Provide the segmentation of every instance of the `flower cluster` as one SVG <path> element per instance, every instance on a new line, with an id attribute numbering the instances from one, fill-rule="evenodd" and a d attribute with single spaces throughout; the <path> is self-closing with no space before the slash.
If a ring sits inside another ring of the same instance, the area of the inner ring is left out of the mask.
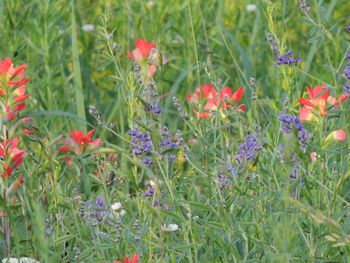
<path id="1" fill-rule="evenodd" d="M 151 152 L 153 147 L 152 148 L 152 143 L 151 138 L 148 132 L 143 132 L 145 133 L 140 132 L 136 127 L 135 129 L 131 130 L 128 132 L 131 137 L 131 146 L 133 155 L 137 156 L 142 155 L 146 155 L 146 154 Z"/>
<path id="2" fill-rule="evenodd" d="M 226 188 L 228 188 L 229 184 L 230 180 L 229 182 L 229 177 L 225 175 L 226 174 L 222 171 L 221 170 L 218 174 L 217 181 L 219 189 L 222 190 Z"/>
<path id="3" fill-rule="evenodd" d="M 323 116 L 327 115 L 327 110 L 328 104 L 334 106 L 338 105 L 349 97 L 347 94 L 341 95 L 338 100 L 328 94 L 331 92 L 325 88 L 325 83 L 320 86 L 316 86 L 312 88 L 307 87 L 307 91 L 310 99 L 301 98 L 297 101 L 303 106 L 301 107 L 299 117 L 301 121 L 311 121 L 317 118 L 317 116 Z"/>
<path id="4" fill-rule="evenodd" d="M 115 203 L 108 207 L 104 200 L 100 197 L 97 197 L 95 201 L 95 202 L 88 201 L 84 203 L 83 215 L 82 215 L 85 222 L 85 223 L 90 224 L 94 226 L 101 224 L 106 223 L 110 225 L 114 224 L 121 219 L 121 217 L 125 215 L 126 211 L 122 209 L 122 204 L 118 202 Z"/>
<path id="5" fill-rule="evenodd" d="M 168 129 L 165 125 L 161 131 L 161 135 L 162 139 L 160 143 L 160 146 L 162 151 L 166 157 L 170 160 L 174 160 L 176 159 L 176 155 L 173 153 L 167 153 L 178 149 L 180 143 L 177 137 L 175 135 L 175 140 L 173 140 L 171 139 L 169 134 Z"/>
<path id="6" fill-rule="evenodd" d="M 101 139 L 97 139 L 93 140 L 92 137 L 94 133 L 95 129 L 91 130 L 86 134 L 85 135 L 83 131 L 77 130 L 70 131 L 70 133 L 71 137 L 68 137 L 64 138 L 65 145 L 64 145 L 58 148 L 59 152 L 68 153 L 72 152 L 76 155 L 82 155 L 84 154 L 86 149 L 90 151 L 100 146 L 102 142 Z M 69 164 L 72 162 L 72 158 L 69 156 L 66 158 L 66 162 Z"/>
<path id="7" fill-rule="evenodd" d="M 138 77 L 139 81 L 144 84 L 147 84 L 153 81 L 153 77 L 157 70 L 158 64 L 158 54 L 155 43 L 151 43 L 145 40 L 141 39 L 137 39 L 135 42 L 135 46 L 136 48 L 132 51 L 128 51 L 128 55 L 131 59 L 137 63 L 137 68 L 140 69 Z"/>
<path id="8" fill-rule="evenodd" d="M 299 58 L 292 58 L 293 52 L 292 50 L 289 50 L 282 55 L 277 55 L 276 59 L 275 64 L 279 66 L 282 65 L 290 65 L 295 64 L 295 65 L 300 63 L 301 61 L 301 59 Z"/>
<path id="9" fill-rule="evenodd" d="M 15 68 L 11 59 L 6 57 L 3 61 L 0 61 L 0 98 L 2 106 L 3 118 L 6 121 L 13 120 L 17 118 L 18 114 L 24 110 L 26 106 L 25 100 L 30 96 L 26 92 L 25 86 L 29 80 L 26 76 L 24 72 L 28 65 L 20 65 L 19 67 Z"/>
<path id="10" fill-rule="evenodd" d="M 256 158 L 258 153 L 262 150 L 263 144 L 263 143 L 258 137 L 258 135 L 256 135 L 249 133 L 246 137 L 243 143 L 241 145 L 240 143 L 239 151 L 235 154 L 235 158 L 236 162 L 240 168 L 241 168 L 244 163 L 248 162 L 252 162 Z"/>
<path id="11" fill-rule="evenodd" d="M 344 71 L 344 75 L 349 81 L 350 79 L 350 65 L 349 65 L 345 67 Z"/>
<path id="12" fill-rule="evenodd" d="M 345 27 L 346 31 L 350 33 L 350 25 L 348 25 Z"/>
<path id="13" fill-rule="evenodd" d="M 247 109 L 245 105 L 237 105 L 242 98 L 244 93 L 243 87 L 240 87 L 233 93 L 230 87 L 226 87 L 218 94 L 212 84 L 207 84 L 196 88 L 194 93 L 186 97 L 187 102 L 192 103 L 199 106 L 204 105 L 199 111 L 196 111 L 196 116 L 199 118 L 207 118 L 212 116 L 212 112 L 218 110 L 219 108 L 223 110 L 225 109 L 227 110 L 233 107 L 239 111 L 243 111 Z"/>
<path id="14" fill-rule="evenodd" d="M 1 175 L 2 178 L 6 178 L 11 176 L 15 168 L 16 169 L 22 162 L 23 164 L 23 156 L 26 152 L 17 148 L 18 144 L 18 138 L 14 138 L 13 140 L 9 139 L 5 141 L 0 143 L 0 155 L 2 162 L 3 171 Z"/>
<path id="15" fill-rule="evenodd" d="M 309 142 L 311 138 L 311 134 L 304 128 L 304 126 L 299 118 L 293 116 L 287 115 L 283 112 L 281 112 L 279 118 L 282 124 L 281 129 L 283 133 L 288 134 L 292 132 L 293 129 L 292 126 L 293 123 L 296 128 L 298 133 L 298 141 L 302 148 L 304 148 Z"/>

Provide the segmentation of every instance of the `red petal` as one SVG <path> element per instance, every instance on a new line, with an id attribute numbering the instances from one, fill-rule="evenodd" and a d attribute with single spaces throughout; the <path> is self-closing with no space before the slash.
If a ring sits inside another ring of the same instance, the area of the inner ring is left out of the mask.
<path id="1" fill-rule="evenodd" d="M 70 147 L 66 145 L 64 146 L 62 146 L 58 148 L 58 151 L 61 152 L 69 152 L 70 151 Z"/>
<path id="2" fill-rule="evenodd" d="M 232 96 L 232 99 L 236 102 L 234 103 L 238 103 L 241 99 L 244 93 L 244 91 L 242 87 L 239 87 L 234 93 Z"/>
<path id="3" fill-rule="evenodd" d="M 216 91 L 212 85 L 210 84 L 205 84 L 207 85 L 203 85 L 200 89 L 201 93 L 201 97 L 204 98 L 208 98 L 212 99 L 216 97 L 217 95 Z"/>
<path id="4" fill-rule="evenodd" d="M 304 98 L 300 98 L 299 100 L 298 98 L 298 102 L 303 105 L 306 105 L 313 108 L 315 107 L 315 103 L 314 105 L 311 101 Z"/>
<path id="5" fill-rule="evenodd" d="M 18 81 L 8 81 L 8 84 L 14 86 L 22 86 L 29 82 L 29 79 L 25 78 L 26 79 L 22 79 Z"/>
<path id="6" fill-rule="evenodd" d="M 145 41 L 147 40 L 141 39 L 137 39 L 135 42 L 136 49 L 138 49 L 141 54 L 144 57 L 142 58 L 147 58 L 151 50 L 156 47 L 156 44 Z"/>
<path id="7" fill-rule="evenodd" d="M 23 75 L 24 71 L 27 67 L 27 66 L 28 65 L 25 64 L 21 65 L 18 67 L 16 69 L 12 74 L 11 78 L 10 78 L 11 80 L 18 75 Z"/>
<path id="8" fill-rule="evenodd" d="M 13 64 L 12 60 L 8 57 L 6 58 L 2 61 L 0 63 L 0 73 L 6 75 L 7 75 L 8 71 L 11 67 Z"/>
<path id="9" fill-rule="evenodd" d="M 135 59 L 133 53 L 130 51 L 127 52 L 127 53 L 130 58 L 135 61 Z"/>
<path id="10" fill-rule="evenodd" d="M 134 255 L 131 260 L 130 262 L 133 263 L 137 263 L 138 261 L 138 255 Z"/>
<path id="11" fill-rule="evenodd" d="M 227 86 L 221 91 L 220 96 L 221 99 L 228 98 L 228 99 L 232 97 L 233 94 L 231 88 Z"/>

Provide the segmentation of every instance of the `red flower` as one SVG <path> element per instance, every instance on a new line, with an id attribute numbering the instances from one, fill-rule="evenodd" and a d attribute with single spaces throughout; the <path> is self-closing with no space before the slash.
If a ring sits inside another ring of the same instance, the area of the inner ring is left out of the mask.
<path id="1" fill-rule="evenodd" d="M 308 121 L 312 120 L 317 116 L 314 114 L 318 114 L 321 116 L 327 115 L 327 105 L 330 104 L 335 107 L 348 98 L 348 95 L 341 95 L 338 100 L 328 94 L 331 92 L 325 88 L 324 82 L 320 87 L 316 86 L 312 89 L 309 87 L 307 87 L 307 91 L 310 99 L 300 98 L 298 101 L 302 106 L 299 117 L 301 121 Z"/>
<path id="2" fill-rule="evenodd" d="M 127 255 L 124 259 L 124 263 L 137 263 L 138 261 L 138 255 L 134 255 L 130 260 Z M 116 260 L 115 263 L 121 263 L 120 261 Z"/>
<path id="3" fill-rule="evenodd" d="M 70 132 L 71 136 L 71 138 L 67 138 L 65 139 L 66 145 L 59 147 L 58 151 L 61 152 L 68 152 L 72 151 L 76 154 L 82 154 L 86 148 L 88 148 L 92 149 L 97 147 L 101 144 L 101 140 L 99 139 L 93 140 L 92 137 L 95 130 L 91 130 L 86 134 L 84 134 L 84 132 L 79 130 L 75 130 Z"/>
<path id="4" fill-rule="evenodd" d="M 12 140 L 9 139 L 5 141 L 0 143 L 0 156 L 3 161 L 3 165 L 4 169 L 1 175 L 1 176 L 6 178 L 11 176 L 14 169 L 18 167 L 22 162 L 23 164 L 23 154 L 25 154 L 25 151 L 17 148 L 18 144 L 18 138 L 15 138 Z"/>
<path id="5" fill-rule="evenodd" d="M 147 59 L 150 54 L 152 49 L 156 47 L 156 45 L 157 44 L 148 42 L 145 40 L 141 39 L 137 39 L 135 42 L 135 47 L 137 48 L 132 51 L 128 51 L 128 56 L 133 60 L 137 62 L 143 61 L 143 60 Z"/>
<path id="6" fill-rule="evenodd" d="M 346 132 L 344 130 L 340 129 L 341 130 L 337 130 L 332 132 L 327 136 L 326 141 L 333 140 L 338 141 L 342 141 L 346 140 Z"/>
<path id="7" fill-rule="evenodd" d="M 2 61 L 0 61 L 0 79 L 2 83 L 0 84 L 1 86 L 6 83 L 7 84 L 11 86 L 22 86 L 26 84 L 29 80 L 30 79 L 25 78 L 25 74 L 24 72 L 27 67 L 25 64 L 21 65 L 17 68 L 15 68 L 11 59 L 11 58 L 7 57 Z"/>
<path id="8" fill-rule="evenodd" d="M 137 39 L 135 42 L 136 49 L 132 51 L 128 51 L 128 56 L 139 64 L 141 68 L 140 77 L 143 84 L 147 84 L 147 83 L 151 82 L 154 75 L 156 73 L 159 62 L 158 54 L 155 48 L 156 48 L 156 44 L 154 43 L 147 42 L 146 40 L 141 39 Z"/>
<path id="9" fill-rule="evenodd" d="M 25 85 L 29 80 L 25 75 L 25 69 L 28 67 L 25 65 L 21 65 L 17 68 L 15 68 L 11 59 L 7 58 L 0 62 L 0 98 L 4 100 L 3 107 L 3 117 L 8 120 L 14 120 L 17 116 L 18 113 L 24 110 L 26 105 L 25 100 L 30 96 L 26 92 Z"/>
<path id="10" fill-rule="evenodd" d="M 202 86 L 195 89 L 195 93 L 191 95 L 186 97 L 186 100 L 190 103 L 199 104 L 203 102 L 204 103 L 203 112 L 196 112 L 197 118 L 207 118 L 212 115 L 211 111 L 216 111 L 221 104 L 221 109 L 229 109 L 232 105 L 239 110 L 237 111 L 243 111 L 247 108 L 243 105 L 238 105 L 238 103 L 241 99 L 244 93 L 243 87 L 240 87 L 233 93 L 230 87 L 226 87 L 220 92 L 219 97 L 214 87 L 210 83 Z"/>

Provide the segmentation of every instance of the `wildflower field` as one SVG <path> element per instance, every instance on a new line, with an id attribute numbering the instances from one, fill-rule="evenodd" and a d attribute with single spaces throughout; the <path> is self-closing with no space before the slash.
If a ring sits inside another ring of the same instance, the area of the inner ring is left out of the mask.
<path id="1" fill-rule="evenodd" d="M 350 262 L 350 0 L 53 0 L 0 0 L 0 100 L 1 104 L 0 139 L 0 262 L 101 262 L 106 263 L 179 262 L 329 262 Z"/>

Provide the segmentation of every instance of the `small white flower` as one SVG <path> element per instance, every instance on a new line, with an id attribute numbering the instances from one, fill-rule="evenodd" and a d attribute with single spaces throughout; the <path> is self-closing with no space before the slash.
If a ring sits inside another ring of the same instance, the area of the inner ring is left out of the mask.
<path id="1" fill-rule="evenodd" d="M 249 12 L 256 12 L 257 10 L 257 6 L 254 4 L 248 4 L 246 7 L 246 11 Z"/>
<path id="2" fill-rule="evenodd" d="M 95 27 L 93 24 L 85 24 L 82 26 L 82 30 L 86 32 L 89 32 L 94 31 Z"/>
<path id="3" fill-rule="evenodd" d="M 20 257 L 22 258 L 12 258 L 4 259 L 3 258 L 2 263 L 40 263 L 40 262 L 34 259 L 25 257 Z"/>
<path id="4" fill-rule="evenodd" d="M 192 217 L 192 220 L 195 221 L 199 219 L 199 216 L 196 215 Z"/>
<path id="5" fill-rule="evenodd" d="M 125 210 L 121 210 L 120 212 L 120 216 L 124 216 L 126 213 L 126 211 Z"/>
<path id="6" fill-rule="evenodd" d="M 172 232 L 177 231 L 179 227 L 178 226 L 177 224 L 171 224 L 167 225 L 163 225 L 162 227 L 162 230 L 168 232 Z"/>
<path id="7" fill-rule="evenodd" d="M 111 205 L 111 210 L 114 211 L 120 210 L 122 208 L 122 204 L 119 202 L 115 202 L 115 203 Z"/>

